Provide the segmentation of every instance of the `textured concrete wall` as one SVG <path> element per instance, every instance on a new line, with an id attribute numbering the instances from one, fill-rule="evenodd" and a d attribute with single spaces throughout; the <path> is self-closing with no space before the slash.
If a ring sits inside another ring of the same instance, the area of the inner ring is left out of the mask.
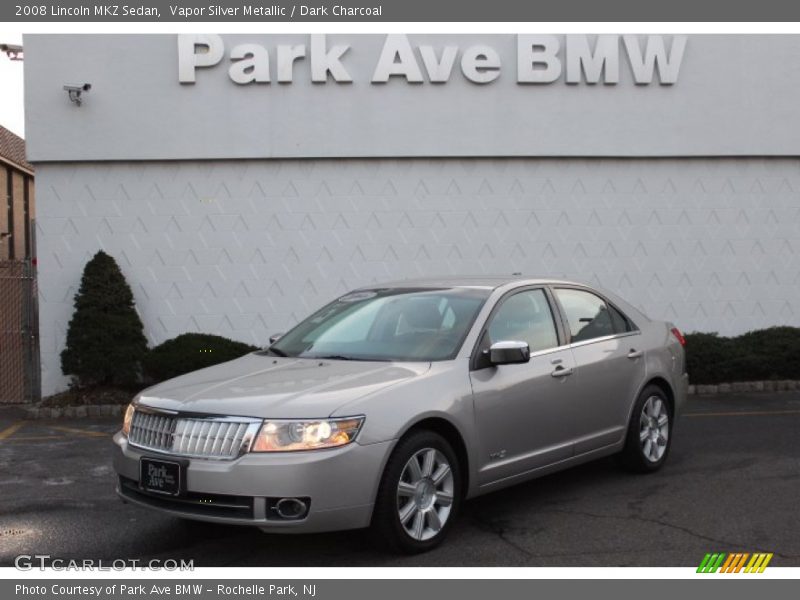
<path id="1" fill-rule="evenodd" d="M 794 159 L 461 159 L 241 161 L 37 165 L 39 277 L 44 394 L 65 387 L 58 360 L 83 265 L 101 247 L 116 258 L 133 289 L 150 343 L 155 344 L 186 331 L 210 332 L 257 344 L 265 343 L 268 333 L 285 330 L 310 311 L 348 289 L 375 281 L 423 275 L 522 272 L 527 275 L 568 277 L 600 284 L 626 297 L 653 317 L 673 320 L 686 331 L 699 330 L 733 334 L 774 324 L 800 324 L 800 160 Z"/>
<path id="2" fill-rule="evenodd" d="M 796 101 L 800 90 L 800 35 L 693 35 L 688 38 L 678 78 L 674 85 L 635 85 L 627 58 L 620 57 L 620 83 L 613 85 L 566 84 L 563 77 L 546 86 L 516 83 L 517 37 L 512 35 L 411 35 L 411 44 L 432 46 L 440 58 L 446 45 L 459 47 L 458 60 L 470 45 L 485 44 L 497 50 L 503 65 L 499 79 L 483 86 L 467 81 L 457 63 L 448 82 L 411 84 L 397 77 L 384 84 L 370 84 L 386 36 L 378 35 L 329 35 L 327 45 L 351 45 L 342 59 L 354 81 L 350 83 L 311 83 L 310 57 L 297 62 L 292 84 L 234 84 L 227 75 L 231 62 L 226 56 L 216 67 L 199 70 L 196 84 L 179 84 L 176 35 L 58 35 L 25 35 L 26 131 L 30 161 L 56 161 L 265 158 L 443 156 L 707 156 L 800 155 L 800 104 Z M 235 44 L 259 43 L 271 50 L 273 79 L 277 44 L 310 44 L 309 35 L 224 35 L 228 53 Z M 80 109 L 69 102 L 62 85 L 87 82 L 93 85 Z M 566 59 L 566 39 L 560 35 L 560 59 Z"/>

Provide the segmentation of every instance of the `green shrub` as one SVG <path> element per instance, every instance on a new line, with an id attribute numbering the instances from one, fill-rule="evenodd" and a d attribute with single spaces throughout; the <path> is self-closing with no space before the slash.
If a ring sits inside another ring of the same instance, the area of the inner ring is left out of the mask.
<path id="1" fill-rule="evenodd" d="M 686 343 L 685 349 L 686 353 L 687 372 L 691 383 L 716 383 L 727 380 L 721 371 L 723 367 L 729 360 L 731 349 L 730 338 L 721 338 L 715 333 L 691 333 L 685 335 Z"/>
<path id="2" fill-rule="evenodd" d="M 65 349 L 61 352 L 61 362 L 63 374 L 73 376 L 73 385 L 82 388 L 98 385 L 133 386 L 140 380 L 140 363 L 148 348 L 141 321 L 135 309 L 132 292 L 114 259 L 103 251 L 99 251 L 86 265 L 82 277 L 79 290 L 75 297 L 75 311 L 68 327 Z"/>
<path id="3" fill-rule="evenodd" d="M 778 379 L 800 379 L 800 328 L 782 326 L 752 331 L 736 337 L 721 337 L 714 333 L 692 333 L 685 336 L 687 341 L 686 348 L 687 367 L 690 382 L 694 384 L 714 384 L 718 383 Z"/>
<path id="4" fill-rule="evenodd" d="M 781 326 L 749 332 L 737 338 L 745 349 L 748 357 L 759 364 L 758 373 L 760 379 L 800 379 L 800 328 Z"/>
<path id="5" fill-rule="evenodd" d="M 152 349 L 145 358 L 144 367 L 147 377 L 154 382 L 163 381 L 193 371 L 234 359 L 257 349 L 256 347 L 219 336 L 207 334 L 187 333 L 166 341 Z"/>

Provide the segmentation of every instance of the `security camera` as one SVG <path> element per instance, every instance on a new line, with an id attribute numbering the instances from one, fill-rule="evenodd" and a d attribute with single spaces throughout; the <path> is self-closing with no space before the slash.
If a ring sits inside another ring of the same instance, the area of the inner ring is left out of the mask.
<path id="1" fill-rule="evenodd" d="M 81 84 L 70 84 L 64 85 L 64 90 L 71 91 L 89 91 L 91 88 L 91 84 L 87 83 Z"/>
<path id="2" fill-rule="evenodd" d="M 68 92 L 69 99 L 78 106 L 81 106 L 82 102 L 82 93 L 87 92 L 92 88 L 91 84 L 87 83 L 81 84 L 68 84 L 63 86 L 63 89 Z"/>
<path id="3" fill-rule="evenodd" d="M 0 51 L 6 53 L 10 60 L 22 60 L 23 48 L 21 45 L 11 44 L 0 44 Z"/>

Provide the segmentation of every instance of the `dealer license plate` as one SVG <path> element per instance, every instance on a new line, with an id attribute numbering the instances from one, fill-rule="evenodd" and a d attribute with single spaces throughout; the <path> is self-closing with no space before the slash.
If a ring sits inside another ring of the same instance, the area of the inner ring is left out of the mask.
<path id="1" fill-rule="evenodd" d="M 183 470 L 184 465 L 179 462 L 143 457 L 140 460 L 140 486 L 146 491 L 175 496 L 179 495 L 183 490 L 182 482 Z"/>

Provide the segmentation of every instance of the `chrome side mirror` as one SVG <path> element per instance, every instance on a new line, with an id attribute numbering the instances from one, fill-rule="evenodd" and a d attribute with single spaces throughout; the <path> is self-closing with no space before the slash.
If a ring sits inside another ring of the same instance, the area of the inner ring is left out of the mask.
<path id="1" fill-rule="evenodd" d="M 269 344 L 271 345 L 278 341 L 284 334 L 282 333 L 275 333 L 277 334 L 272 334 L 269 338 Z"/>
<path id="2" fill-rule="evenodd" d="M 530 359 L 530 349 L 528 343 L 521 341 L 499 341 L 492 344 L 488 352 L 491 364 L 496 365 L 512 364 L 527 363 Z"/>

